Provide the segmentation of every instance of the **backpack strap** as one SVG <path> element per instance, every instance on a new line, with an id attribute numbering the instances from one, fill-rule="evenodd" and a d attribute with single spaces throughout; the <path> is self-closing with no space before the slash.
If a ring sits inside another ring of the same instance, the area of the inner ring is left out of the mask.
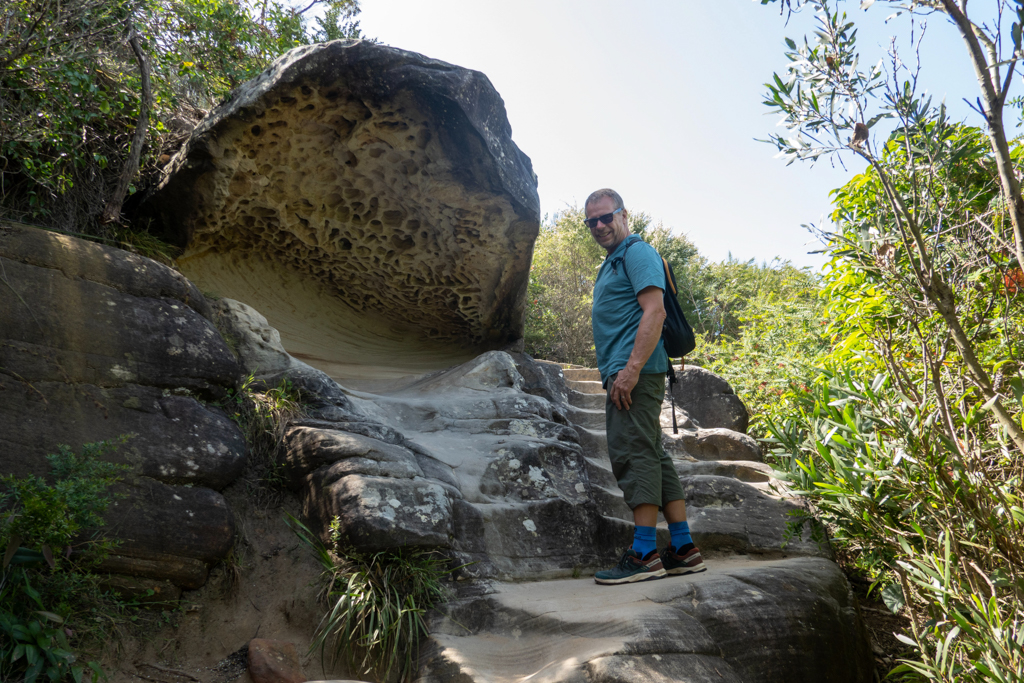
<path id="1" fill-rule="evenodd" d="M 667 373 L 670 400 L 672 411 L 672 418 L 673 434 L 678 434 L 678 429 L 676 417 L 673 388 L 677 380 L 671 359 L 669 359 L 669 367 Z"/>
<path id="2" fill-rule="evenodd" d="M 612 260 L 610 265 L 611 265 L 613 274 L 617 273 L 617 265 L 621 264 L 628 280 L 629 278 L 628 271 L 626 267 L 625 256 L 628 251 L 629 247 L 638 242 L 642 241 L 642 239 L 639 235 L 633 234 L 626 238 L 625 245 L 622 256 L 617 257 Z"/>
<path id="3" fill-rule="evenodd" d="M 673 276 L 671 272 L 670 267 L 666 259 L 662 255 L 661 259 L 665 270 L 666 282 L 667 289 L 670 289 L 673 296 L 677 296 L 677 291 Z"/>

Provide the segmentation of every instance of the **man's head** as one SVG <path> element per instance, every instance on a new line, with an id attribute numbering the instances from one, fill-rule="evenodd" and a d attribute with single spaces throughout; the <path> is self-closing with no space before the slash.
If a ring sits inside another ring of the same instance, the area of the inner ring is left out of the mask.
<path id="1" fill-rule="evenodd" d="M 612 189 L 606 188 L 593 192 L 587 199 L 584 206 L 585 222 L 595 240 L 610 253 L 630 234 L 628 226 L 628 213 L 625 209 L 621 196 Z"/>

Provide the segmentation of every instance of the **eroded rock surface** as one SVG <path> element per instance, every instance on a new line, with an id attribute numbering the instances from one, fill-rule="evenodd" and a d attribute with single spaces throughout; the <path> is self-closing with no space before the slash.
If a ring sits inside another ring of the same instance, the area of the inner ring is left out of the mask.
<path id="1" fill-rule="evenodd" d="M 279 331 L 288 352 L 335 377 L 398 377 L 444 367 L 521 338 L 528 268 L 539 223 L 539 202 L 530 160 L 514 145 L 501 99 L 483 74 L 394 48 L 357 41 L 339 41 L 292 49 L 205 118 L 168 168 L 166 179 L 143 207 L 143 215 L 187 250 L 179 262 L 183 272 L 207 290 L 255 305 Z"/>
<path id="2" fill-rule="evenodd" d="M 709 571 L 696 575 L 608 588 L 596 587 L 591 579 L 493 585 L 448 605 L 444 615 L 434 620 L 428 645 L 422 653 L 419 683 L 450 681 L 501 683 L 525 680 L 548 683 L 633 683 L 637 681 L 742 682 L 860 682 L 872 680 L 872 662 L 863 626 L 845 578 L 834 563 L 814 557 L 760 562 L 736 557 L 707 560 Z"/>
<path id="3" fill-rule="evenodd" d="M 593 567 L 613 560 L 617 546 L 604 540 L 626 534 L 625 524 L 604 517 L 594 499 L 578 435 L 551 401 L 522 391 L 526 382 L 510 354 L 491 351 L 470 362 L 423 378 L 386 394 L 351 393 L 353 415 L 338 419 L 294 420 L 285 431 L 281 454 L 282 470 L 304 499 L 304 510 L 322 530 L 337 515 L 345 541 L 368 551 L 403 545 L 445 548 L 465 567 L 464 576 L 513 579 L 568 575 L 582 567 Z"/>
<path id="4" fill-rule="evenodd" d="M 684 410 L 697 426 L 706 429 L 722 428 L 746 434 L 749 423 L 749 414 L 741 399 L 724 379 L 705 369 L 697 366 L 687 366 L 682 370 L 676 370 L 677 381 L 672 391 L 677 405 Z"/>
<path id="5" fill-rule="evenodd" d="M 0 222 L 0 264 L 8 294 L 0 299 L 0 474 L 48 476 L 46 457 L 64 443 L 77 452 L 83 444 L 135 434 L 110 457 L 133 468 L 122 489 L 128 496 L 112 506 L 107 521 L 111 535 L 122 542 L 105 566 L 110 571 L 171 582 L 191 589 L 205 582 L 207 567 L 227 555 L 235 537 L 232 516 L 220 491 L 239 476 L 246 461 L 246 445 L 235 423 L 209 402 L 223 398 L 239 379 L 240 367 L 210 320 L 210 307 L 194 285 L 170 268 L 127 252 L 24 226 Z"/>
<path id="6" fill-rule="evenodd" d="M 244 374 L 251 375 L 256 382 L 255 387 L 276 387 L 285 378 L 298 391 L 302 402 L 308 411 L 324 411 L 328 414 L 348 415 L 352 406 L 342 388 L 322 371 L 293 357 L 284 350 L 278 330 L 270 326 L 266 318 L 249 305 L 232 299 L 217 299 L 211 305 L 213 321 L 236 356 Z"/>

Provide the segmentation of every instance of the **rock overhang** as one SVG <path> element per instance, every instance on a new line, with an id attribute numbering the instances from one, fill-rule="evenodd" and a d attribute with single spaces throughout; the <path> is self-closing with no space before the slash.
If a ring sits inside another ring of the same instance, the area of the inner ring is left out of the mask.
<path id="1" fill-rule="evenodd" d="M 208 291 L 247 302 L 268 317 L 290 353 L 337 377 L 411 374 L 469 359 L 483 350 L 506 346 L 522 336 L 525 292 L 534 241 L 539 227 L 539 201 L 530 160 L 514 145 L 502 100 L 483 74 L 394 48 L 358 41 L 338 41 L 293 49 L 206 117 L 169 165 L 165 179 L 141 208 L 154 230 L 182 246 L 181 270 Z"/>

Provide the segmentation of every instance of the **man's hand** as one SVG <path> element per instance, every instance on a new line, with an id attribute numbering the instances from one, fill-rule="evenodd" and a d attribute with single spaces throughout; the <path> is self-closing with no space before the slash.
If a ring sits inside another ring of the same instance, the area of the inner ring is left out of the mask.
<path id="1" fill-rule="evenodd" d="M 629 410 L 631 403 L 631 392 L 638 382 L 639 372 L 630 372 L 628 367 L 617 373 L 616 378 L 611 387 L 609 393 L 609 397 L 613 404 L 620 410 Z"/>
<path id="2" fill-rule="evenodd" d="M 609 391 L 609 398 L 619 410 L 629 410 L 631 403 L 631 392 L 638 382 L 640 372 L 658 344 L 666 314 L 664 307 L 662 290 L 654 285 L 643 289 L 638 295 L 638 302 L 643 312 L 639 325 L 632 352 L 627 364 L 618 374 Z"/>

